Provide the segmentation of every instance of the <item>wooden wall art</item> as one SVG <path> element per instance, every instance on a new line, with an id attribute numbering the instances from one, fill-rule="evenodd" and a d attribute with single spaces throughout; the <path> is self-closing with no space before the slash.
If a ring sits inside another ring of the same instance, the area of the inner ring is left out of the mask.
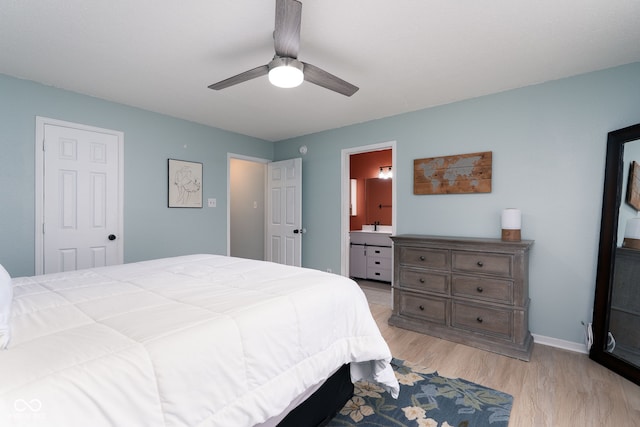
<path id="1" fill-rule="evenodd" d="M 635 209 L 640 211 L 640 165 L 637 161 L 632 161 L 630 169 L 627 187 L 627 203 Z"/>
<path id="2" fill-rule="evenodd" d="M 438 157 L 419 159 L 414 159 L 414 194 L 451 194 L 474 193 L 491 193 L 492 163 L 492 151 L 484 152 Z"/>

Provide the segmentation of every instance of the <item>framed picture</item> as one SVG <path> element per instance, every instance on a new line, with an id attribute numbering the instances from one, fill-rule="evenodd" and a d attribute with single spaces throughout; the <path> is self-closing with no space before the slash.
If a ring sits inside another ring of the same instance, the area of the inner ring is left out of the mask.
<path id="1" fill-rule="evenodd" d="M 628 181 L 627 188 L 627 195 L 626 199 L 627 203 L 635 209 L 640 211 L 640 165 L 637 161 L 632 161 L 630 168 Z"/>
<path id="2" fill-rule="evenodd" d="M 172 159 L 168 159 L 168 207 L 198 208 L 202 208 L 202 163 Z"/>

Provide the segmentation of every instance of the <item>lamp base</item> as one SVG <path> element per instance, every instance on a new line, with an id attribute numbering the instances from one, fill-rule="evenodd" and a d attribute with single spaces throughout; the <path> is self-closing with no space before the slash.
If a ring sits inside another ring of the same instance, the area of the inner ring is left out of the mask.
<path id="1" fill-rule="evenodd" d="M 625 238 L 624 238 L 622 246 L 626 248 L 635 249 L 636 249 L 640 250 L 640 239 L 636 239 L 627 237 Z"/>
<path id="2" fill-rule="evenodd" d="M 521 230 L 519 229 L 502 229 L 502 234 L 501 239 L 504 241 L 508 241 L 517 242 L 521 241 Z"/>

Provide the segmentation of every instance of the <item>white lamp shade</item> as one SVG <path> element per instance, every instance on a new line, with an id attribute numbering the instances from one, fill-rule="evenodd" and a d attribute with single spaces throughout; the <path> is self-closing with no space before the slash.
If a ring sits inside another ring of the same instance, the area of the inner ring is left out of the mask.
<path id="1" fill-rule="evenodd" d="M 507 208 L 502 211 L 501 219 L 501 223 L 502 229 L 513 230 L 521 230 L 521 212 L 519 209 L 511 208 Z"/>

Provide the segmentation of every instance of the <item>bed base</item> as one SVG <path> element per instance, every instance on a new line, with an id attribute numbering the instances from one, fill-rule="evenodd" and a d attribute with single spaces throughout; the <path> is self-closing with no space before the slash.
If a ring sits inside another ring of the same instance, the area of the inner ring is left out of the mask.
<path id="1" fill-rule="evenodd" d="M 278 425 L 278 427 L 318 427 L 323 426 L 328 423 L 353 395 L 354 387 L 351 381 L 349 364 L 343 366 L 330 377 L 325 382 L 322 386 L 307 399 L 290 412 Z"/>

